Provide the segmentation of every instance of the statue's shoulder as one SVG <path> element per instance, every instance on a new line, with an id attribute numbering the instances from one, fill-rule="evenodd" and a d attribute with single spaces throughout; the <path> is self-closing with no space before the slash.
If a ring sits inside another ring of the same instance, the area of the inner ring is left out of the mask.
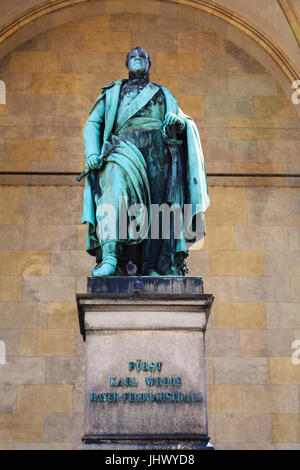
<path id="1" fill-rule="evenodd" d="M 161 85 L 155 84 L 157 86 L 161 89 L 165 97 L 166 101 L 171 102 L 173 102 L 175 104 L 179 103 L 178 102 L 176 98 L 172 92 L 167 88 Z"/>
<path id="2" fill-rule="evenodd" d="M 162 92 L 164 89 L 165 88 L 161 85 L 154 82 L 150 82 L 150 85 L 154 85 L 152 86 L 159 88 Z"/>
<path id="3" fill-rule="evenodd" d="M 160 88 L 162 88 L 162 86 L 161 85 L 154 82 L 150 82 L 150 84 Z"/>
<path id="4" fill-rule="evenodd" d="M 164 94 L 164 95 L 169 97 L 175 100 L 176 101 L 177 101 L 173 93 L 167 88 L 161 85 L 154 82 L 149 82 L 153 85 L 159 88 L 160 88 L 160 89 Z"/>
<path id="5" fill-rule="evenodd" d="M 98 104 L 100 102 L 102 102 L 107 92 L 113 92 L 116 86 L 118 88 L 122 86 L 122 84 L 126 82 L 128 80 L 123 79 L 119 79 L 121 80 L 114 81 L 101 87 L 101 91 L 90 112 L 91 115 L 91 113 L 95 108 Z"/>
<path id="6" fill-rule="evenodd" d="M 102 87 L 103 92 L 104 92 L 111 88 L 115 86 L 123 85 L 124 83 L 128 81 L 129 80 L 123 79 L 119 79 L 121 80 L 118 80 L 111 82 L 110 83 L 103 86 Z"/>

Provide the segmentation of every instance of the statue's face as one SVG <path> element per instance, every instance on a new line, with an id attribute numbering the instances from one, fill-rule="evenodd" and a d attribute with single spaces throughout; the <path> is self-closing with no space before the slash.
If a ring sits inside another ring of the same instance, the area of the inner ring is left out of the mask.
<path id="1" fill-rule="evenodd" d="M 127 61 L 127 67 L 129 71 L 134 73 L 138 75 L 143 74 L 149 70 L 149 59 L 148 55 L 145 50 L 138 48 L 139 49 L 134 49 L 131 51 L 129 53 Z"/>

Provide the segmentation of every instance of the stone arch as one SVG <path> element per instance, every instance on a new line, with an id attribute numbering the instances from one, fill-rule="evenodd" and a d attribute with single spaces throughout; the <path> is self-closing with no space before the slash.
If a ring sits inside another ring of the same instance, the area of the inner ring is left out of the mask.
<path id="1" fill-rule="evenodd" d="M 24 12 L 18 17 L 11 20 L 0 32 L 0 58 L 4 56 L 19 45 L 29 39 L 42 32 L 68 22 L 93 15 L 118 12 L 133 12 L 157 14 L 171 15 L 172 7 L 177 8 L 181 18 L 194 23 L 207 26 L 219 34 L 228 38 L 259 60 L 278 80 L 289 95 L 291 94 L 291 83 L 298 79 L 300 74 L 296 67 L 287 55 L 275 42 L 256 26 L 236 13 L 220 5 L 207 0 L 161 0 L 161 3 L 148 1 L 134 2 L 134 0 L 128 5 L 120 5 L 121 2 L 84 0 L 48 0 Z M 159 8 L 160 4 L 164 6 L 169 5 L 162 12 Z"/>

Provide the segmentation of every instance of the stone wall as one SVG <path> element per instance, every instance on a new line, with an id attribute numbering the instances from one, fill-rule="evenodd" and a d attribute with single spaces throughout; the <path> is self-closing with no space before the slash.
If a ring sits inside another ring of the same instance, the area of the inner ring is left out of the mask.
<path id="1" fill-rule="evenodd" d="M 7 105 L 0 105 L 0 171 L 55 172 L 79 172 L 83 167 L 82 126 L 102 85 L 126 75 L 125 55 L 132 46 L 141 45 L 149 51 L 152 59 L 151 81 L 167 86 L 174 92 L 183 110 L 194 118 L 199 128 L 205 154 L 211 202 L 207 215 L 207 235 L 203 250 L 191 252 L 189 264 L 192 275 L 204 275 L 205 290 L 214 294 L 216 299 L 207 330 L 209 430 L 216 448 L 300 448 L 299 409 L 300 366 L 292 363 L 292 342 L 299 337 L 300 270 L 299 188 L 297 178 L 273 177 L 269 175 L 299 173 L 300 125 L 292 106 L 274 79 L 261 64 L 235 45 L 210 31 L 180 20 L 148 15 L 129 15 L 116 13 L 70 23 L 38 36 L 14 51 L 0 63 L 0 78 L 7 84 Z M 85 227 L 80 226 L 83 186 L 74 183 L 74 176 L 2 176 L 0 190 L 0 339 L 6 343 L 6 365 L 0 365 L 0 447 L 5 448 L 77 448 L 83 429 L 84 345 L 78 331 L 75 292 L 85 292 L 86 277 L 93 266 L 93 259 L 85 253 Z M 232 173 L 246 174 L 261 173 L 266 177 L 232 177 Z"/>

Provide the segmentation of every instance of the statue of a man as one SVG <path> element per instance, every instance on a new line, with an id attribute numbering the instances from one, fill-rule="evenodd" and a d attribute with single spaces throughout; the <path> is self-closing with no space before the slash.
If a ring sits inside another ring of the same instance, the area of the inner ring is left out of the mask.
<path id="1" fill-rule="evenodd" d="M 87 243 L 86 250 L 96 257 L 97 264 L 92 272 L 92 276 L 128 275 L 128 266 L 134 266 L 133 273 L 151 276 L 170 275 L 185 275 L 187 271 L 185 260 L 188 255 L 188 244 L 204 237 L 204 213 L 209 205 L 206 176 L 200 140 L 195 123 L 181 111 L 175 98 L 169 90 L 149 81 L 150 57 L 142 48 L 136 47 L 127 54 L 126 65 L 129 71 L 129 78 L 113 82 L 103 87 L 102 92 L 95 103 L 84 127 L 86 166 L 89 171 L 85 183 L 82 223 L 88 223 Z M 164 221 L 166 214 L 171 217 L 169 236 L 165 236 Z M 177 218 L 174 208 L 181 209 L 184 216 Z M 170 212 L 159 210 L 172 207 Z M 192 231 L 192 238 L 186 235 Z"/>

